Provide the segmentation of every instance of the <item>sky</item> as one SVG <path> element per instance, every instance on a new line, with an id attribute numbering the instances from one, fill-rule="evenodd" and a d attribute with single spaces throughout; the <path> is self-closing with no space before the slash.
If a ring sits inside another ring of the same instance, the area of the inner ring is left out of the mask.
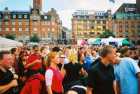
<path id="1" fill-rule="evenodd" d="M 120 7 L 122 3 L 134 3 L 137 1 L 135 0 L 115 0 L 115 3 L 113 3 L 108 0 L 43 0 L 43 11 L 46 12 L 52 8 L 55 8 L 57 11 L 59 15 L 61 20 L 62 20 L 63 26 L 68 27 L 70 30 L 71 28 L 71 23 L 72 13 L 76 11 L 76 10 L 83 9 L 89 10 L 106 11 L 107 9 L 111 9 L 113 13 L 114 12 Z M 23 10 L 28 11 L 29 9 L 32 5 L 32 0 L 0 0 L 0 10 L 2 10 L 6 7 L 10 8 L 8 9 L 11 10 Z"/>

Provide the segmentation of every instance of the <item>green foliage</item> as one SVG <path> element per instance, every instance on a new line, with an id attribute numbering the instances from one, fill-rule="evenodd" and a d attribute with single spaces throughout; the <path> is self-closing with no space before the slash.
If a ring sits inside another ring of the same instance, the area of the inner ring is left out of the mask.
<path id="1" fill-rule="evenodd" d="M 106 38 L 111 37 L 109 36 L 115 37 L 115 35 L 112 31 L 108 30 L 105 31 L 98 36 L 101 38 Z"/>
<path id="2" fill-rule="evenodd" d="M 5 37 L 9 39 L 15 40 L 16 36 L 13 34 L 7 34 Z"/>
<path id="3" fill-rule="evenodd" d="M 37 34 L 34 34 L 32 37 L 31 35 L 30 42 L 39 42 L 40 40 L 40 39 Z"/>

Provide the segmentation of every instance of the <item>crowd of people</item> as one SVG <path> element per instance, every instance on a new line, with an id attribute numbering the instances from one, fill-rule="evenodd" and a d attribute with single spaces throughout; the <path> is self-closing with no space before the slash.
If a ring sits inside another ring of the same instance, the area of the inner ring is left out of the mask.
<path id="1" fill-rule="evenodd" d="M 35 45 L 32 47 L 28 47 L 26 44 L 22 47 L 13 48 L 9 51 L 0 51 L 0 94 L 140 94 L 139 89 L 140 91 L 139 85 L 140 85 L 139 81 L 140 77 L 140 48 L 136 47 L 131 48 L 126 46 L 122 47 L 114 47 L 110 45 L 102 46 L 78 46 L 74 45 L 70 46 L 59 46 L 39 45 Z"/>

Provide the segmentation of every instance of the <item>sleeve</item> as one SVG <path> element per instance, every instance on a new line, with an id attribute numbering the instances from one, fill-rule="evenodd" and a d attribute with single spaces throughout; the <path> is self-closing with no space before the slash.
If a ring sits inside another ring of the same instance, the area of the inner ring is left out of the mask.
<path id="1" fill-rule="evenodd" d="M 29 94 L 40 94 L 41 92 L 41 81 L 37 79 L 36 79 L 31 82 L 35 85 L 31 85 L 31 93 Z"/>
<path id="2" fill-rule="evenodd" d="M 118 73 L 116 67 L 117 69 L 117 65 L 115 65 L 114 68 L 114 76 L 116 81 L 119 81 L 119 78 Z"/>
<path id="3" fill-rule="evenodd" d="M 94 71 L 93 70 L 89 70 L 88 75 L 88 84 L 87 82 L 88 87 L 93 88 L 95 87 L 95 81 L 96 83 L 95 76 L 96 78 L 95 74 L 96 75 Z"/>
<path id="4" fill-rule="evenodd" d="M 51 86 L 52 85 L 53 73 L 53 72 L 50 68 L 49 70 L 47 70 L 45 74 L 45 77 L 46 81 L 45 79 L 46 83 L 46 86 Z"/>
<path id="5" fill-rule="evenodd" d="M 140 72 L 140 69 L 138 65 L 135 61 L 131 59 L 131 60 L 128 61 L 132 64 L 131 65 L 131 67 L 130 65 L 132 72 L 133 70 L 134 74 L 136 74 Z M 132 62 L 130 62 L 130 61 L 131 61 Z"/>

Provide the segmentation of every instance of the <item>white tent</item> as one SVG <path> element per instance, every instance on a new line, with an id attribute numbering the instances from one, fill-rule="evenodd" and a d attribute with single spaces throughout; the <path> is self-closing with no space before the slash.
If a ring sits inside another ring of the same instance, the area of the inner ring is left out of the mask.
<path id="1" fill-rule="evenodd" d="M 0 50 L 10 50 L 12 48 L 16 47 L 23 46 L 23 44 L 17 41 L 8 39 L 6 38 L 0 37 Z"/>

